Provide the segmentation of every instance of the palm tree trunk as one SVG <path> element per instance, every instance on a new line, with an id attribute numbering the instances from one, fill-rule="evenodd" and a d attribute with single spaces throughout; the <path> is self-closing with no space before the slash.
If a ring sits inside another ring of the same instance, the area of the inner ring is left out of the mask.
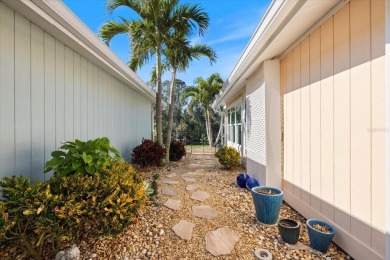
<path id="1" fill-rule="evenodd" d="M 167 164 L 169 161 L 169 156 L 171 139 L 172 139 L 173 119 L 173 115 L 175 104 L 175 100 L 176 74 L 176 70 L 174 67 L 172 70 L 171 80 L 170 93 L 170 101 L 168 115 L 168 129 L 166 143 L 166 156 L 165 158 Z"/>
<path id="2" fill-rule="evenodd" d="M 223 123 L 223 114 L 221 114 L 220 126 L 218 134 L 215 142 L 214 145 L 218 145 L 217 144 L 220 138 L 222 133 Z"/>
<path id="3" fill-rule="evenodd" d="M 162 94 L 161 73 L 161 45 L 157 45 L 159 46 L 156 46 L 156 80 L 157 85 L 156 104 L 156 119 L 157 141 L 159 144 L 163 144 L 162 129 Z"/>
<path id="4" fill-rule="evenodd" d="M 211 123 L 210 112 L 208 108 L 206 111 L 206 117 L 207 123 L 206 125 L 208 134 L 209 142 L 209 146 L 212 147 L 213 143 L 212 130 Z"/>

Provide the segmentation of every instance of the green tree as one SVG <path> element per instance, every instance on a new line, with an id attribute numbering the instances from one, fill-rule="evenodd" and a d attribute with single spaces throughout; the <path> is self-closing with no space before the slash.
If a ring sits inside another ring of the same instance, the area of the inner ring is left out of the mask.
<path id="1" fill-rule="evenodd" d="M 215 62 L 217 57 L 216 53 L 212 48 L 208 46 L 203 44 L 199 44 L 192 46 L 189 41 L 185 39 L 186 35 L 185 33 L 172 37 L 177 40 L 171 42 L 175 44 L 168 45 L 164 52 L 166 59 L 166 67 L 171 69 L 171 81 L 169 97 L 168 124 L 167 136 L 166 141 L 166 162 L 169 162 L 169 157 L 170 145 L 172 137 L 174 106 L 175 102 L 175 98 L 176 78 L 177 71 L 185 71 L 189 66 L 190 61 L 194 59 L 199 59 L 203 56 L 209 58 L 211 64 Z M 180 42 L 182 44 L 176 44 L 176 43 Z"/>
<path id="2" fill-rule="evenodd" d="M 110 13 L 120 7 L 129 7 L 139 15 L 139 19 L 127 19 L 122 17 L 118 20 L 107 21 L 99 30 L 99 36 L 108 44 L 115 35 L 122 34 L 128 34 L 131 40 L 130 48 L 131 58 L 129 65 L 133 70 L 143 66 L 152 56 L 156 56 L 156 83 L 157 87 L 156 104 L 156 113 L 157 141 L 162 145 L 162 93 L 161 74 L 162 70 L 161 65 L 162 51 L 164 47 L 170 40 L 173 32 L 178 31 L 188 30 L 188 35 L 197 30 L 201 36 L 205 34 L 209 23 L 209 17 L 199 5 L 187 4 L 179 4 L 179 0 L 106 0 L 106 9 Z"/>
<path id="3" fill-rule="evenodd" d="M 206 130 L 208 141 L 211 147 L 213 143 L 213 136 L 212 123 L 211 119 L 213 112 L 211 106 L 223 85 L 223 81 L 221 77 L 218 73 L 214 73 L 209 76 L 206 80 L 200 77 L 195 80 L 196 86 L 186 88 L 183 93 L 183 99 L 187 98 L 192 97 L 188 105 L 188 110 L 191 111 L 196 104 L 200 104 L 204 110 L 205 116 Z"/>

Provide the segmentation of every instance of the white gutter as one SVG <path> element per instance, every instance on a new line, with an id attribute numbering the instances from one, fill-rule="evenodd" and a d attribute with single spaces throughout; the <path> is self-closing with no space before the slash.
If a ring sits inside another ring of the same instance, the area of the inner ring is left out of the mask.
<path id="1" fill-rule="evenodd" d="M 71 11 L 60 1 L 56 0 L 0 0 L 24 16 L 31 21 L 39 26 L 54 37 L 83 56 L 94 62 L 113 76 L 117 78 L 127 85 L 135 89 L 148 99 L 154 102 L 156 93 L 150 88 L 126 65 L 119 59 L 105 43 L 101 40 Z"/>

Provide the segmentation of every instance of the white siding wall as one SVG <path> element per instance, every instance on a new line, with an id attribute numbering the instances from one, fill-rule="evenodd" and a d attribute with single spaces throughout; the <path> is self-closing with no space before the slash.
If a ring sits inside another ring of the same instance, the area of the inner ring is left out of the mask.
<path id="1" fill-rule="evenodd" d="M 265 87 L 263 71 L 263 66 L 261 66 L 252 76 L 247 79 L 246 86 L 246 146 L 245 148 L 247 157 L 246 159 L 247 173 L 258 180 L 263 186 L 266 182 L 266 150 L 265 105 Z"/>
<path id="2" fill-rule="evenodd" d="M 51 152 L 60 146 L 62 142 L 77 139 L 86 140 L 106 136 L 111 140 L 112 145 L 118 148 L 126 160 L 130 159 L 132 148 L 141 142 L 142 137 L 151 138 L 152 126 L 152 103 L 143 96 L 103 70 L 0 2 L 0 176 L 24 175 L 37 179 L 43 179 L 44 164 L 50 157 Z"/>
<path id="3" fill-rule="evenodd" d="M 336 228 L 335 241 L 356 259 L 380 259 L 385 257 L 385 195 L 386 141 L 385 88 L 385 1 L 379 0 L 364 1 L 352 0 L 299 44 L 281 60 L 281 89 L 284 101 L 284 188 L 286 201 L 308 218 L 320 218 L 334 224 Z"/>

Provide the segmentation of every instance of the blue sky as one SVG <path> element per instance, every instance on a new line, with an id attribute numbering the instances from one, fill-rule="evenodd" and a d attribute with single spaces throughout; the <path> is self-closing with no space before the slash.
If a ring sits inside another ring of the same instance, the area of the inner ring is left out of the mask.
<path id="1" fill-rule="evenodd" d="M 217 52 L 218 58 L 216 63 L 211 66 L 209 61 L 203 57 L 200 61 L 194 60 L 186 72 L 178 74 L 178 78 L 184 80 L 188 85 L 192 85 L 195 78 L 200 77 L 207 78 L 211 73 L 219 72 L 224 80 L 228 77 L 233 68 L 272 0 L 180 0 L 183 2 L 197 3 L 201 5 L 210 16 L 210 23 L 208 31 L 204 37 L 200 38 L 195 34 L 191 40 L 193 44 L 197 43 L 208 44 Z M 107 20 L 115 19 L 120 16 L 127 18 L 137 18 L 137 16 L 131 9 L 125 8 L 120 8 L 111 15 L 108 15 L 105 10 L 105 0 L 62 0 L 93 32 L 97 33 L 102 24 Z M 126 63 L 129 59 L 129 45 L 130 41 L 126 35 L 122 35 L 114 37 L 110 44 L 111 49 Z M 148 64 L 137 70 L 137 74 L 146 82 L 150 80 L 150 72 L 155 63 L 153 59 Z M 163 74 L 163 80 L 170 79 L 169 73 Z"/>

